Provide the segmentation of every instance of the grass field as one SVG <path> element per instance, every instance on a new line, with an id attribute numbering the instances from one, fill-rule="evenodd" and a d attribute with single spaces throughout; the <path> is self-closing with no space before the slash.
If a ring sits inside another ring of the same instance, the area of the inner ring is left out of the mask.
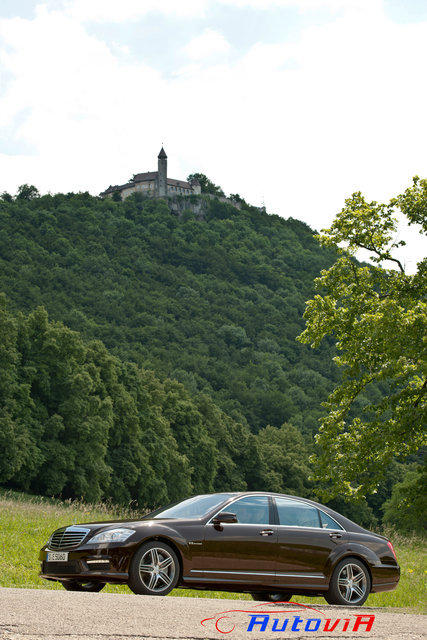
<path id="1" fill-rule="evenodd" d="M 90 506 L 75 502 L 61 502 L 4 491 L 0 496 L 0 586 L 7 587 L 46 588 L 52 589 L 63 588 L 57 583 L 41 580 L 38 575 L 39 569 L 38 553 L 54 529 L 65 525 L 98 520 L 130 517 L 128 512 L 101 505 Z M 386 593 L 372 594 L 366 604 L 372 606 L 401 607 L 419 611 L 425 610 L 427 573 L 426 542 L 416 537 L 406 538 L 396 534 L 391 535 L 402 571 L 400 582 L 396 590 Z M 249 598 L 249 595 L 178 589 L 173 591 L 171 595 L 189 597 Z M 105 590 L 113 592 L 131 593 L 127 587 L 108 585 Z M 310 599 L 298 597 L 299 601 L 324 603 L 324 599 Z"/>

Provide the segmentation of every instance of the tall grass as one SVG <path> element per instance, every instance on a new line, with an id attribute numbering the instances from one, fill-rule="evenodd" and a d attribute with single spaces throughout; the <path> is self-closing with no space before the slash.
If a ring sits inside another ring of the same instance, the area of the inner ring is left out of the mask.
<path id="1" fill-rule="evenodd" d="M 64 525 L 101 520 L 126 519 L 142 515 L 131 508 L 122 508 L 108 504 L 87 505 L 79 501 L 61 501 L 7 491 L 0 493 L 0 586 L 55 589 L 62 588 L 58 583 L 42 580 L 38 575 L 39 569 L 38 553 L 49 537 L 53 530 Z M 425 607 L 427 574 L 426 542 L 417 536 L 405 536 L 389 531 L 385 533 L 393 542 L 401 568 L 401 579 L 397 589 L 391 592 L 372 594 L 367 601 L 367 606 L 404 607 L 419 611 Z M 178 589 L 171 593 L 175 596 L 231 598 L 249 598 L 249 595 Z M 113 592 L 129 593 L 129 589 L 125 586 L 108 585 L 105 590 Z M 324 603 L 322 598 L 309 599 L 298 597 L 300 601 Z"/>

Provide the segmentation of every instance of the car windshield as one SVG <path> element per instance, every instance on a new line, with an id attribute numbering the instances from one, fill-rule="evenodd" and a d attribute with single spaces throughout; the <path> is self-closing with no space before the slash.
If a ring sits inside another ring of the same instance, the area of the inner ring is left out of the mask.
<path id="1" fill-rule="evenodd" d="M 202 517 L 221 504 L 233 495 L 229 493 L 222 493 L 220 494 L 199 495 L 185 500 L 174 505 L 159 509 L 146 516 L 147 519 L 156 518 L 169 518 L 173 519 L 178 518 L 189 518 L 189 519 Z"/>

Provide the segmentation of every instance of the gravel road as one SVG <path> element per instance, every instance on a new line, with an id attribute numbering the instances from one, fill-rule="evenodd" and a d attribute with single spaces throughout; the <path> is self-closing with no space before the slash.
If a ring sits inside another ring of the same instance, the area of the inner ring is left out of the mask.
<path id="1" fill-rule="evenodd" d="M 358 637 L 392 640 L 425 640 L 427 636 L 426 616 L 393 612 L 382 609 L 365 607 L 358 609 L 313 605 L 315 611 L 288 605 L 267 605 L 250 601 L 195 598 L 141 596 L 105 593 L 82 593 L 62 591 L 0 588 L 0 639 L 5 640 L 155 640 L 168 640 L 230 637 L 237 640 L 243 638 L 307 638 L 336 639 Z M 259 623 L 252 632 L 247 631 L 252 611 L 260 616 L 270 615 L 266 631 L 262 631 Z M 367 631 L 366 626 L 361 626 L 357 632 L 352 631 L 358 614 L 375 617 L 371 631 Z M 325 622 L 328 617 L 331 625 L 340 618 L 334 632 L 325 632 Z M 285 631 L 273 632 L 271 628 L 276 618 L 279 630 L 288 618 Z M 235 625 L 234 630 L 226 636 L 215 629 L 215 623 L 220 618 L 218 625 L 224 632 Z M 349 619 L 348 630 L 343 632 L 344 619 Z M 292 624 L 303 631 L 291 631 Z M 206 621 L 202 626 L 201 621 L 207 618 L 214 618 Z M 309 630 L 319 624 L 319 630 Z M 309 629 L 304 631 L 308 623 Z"/>

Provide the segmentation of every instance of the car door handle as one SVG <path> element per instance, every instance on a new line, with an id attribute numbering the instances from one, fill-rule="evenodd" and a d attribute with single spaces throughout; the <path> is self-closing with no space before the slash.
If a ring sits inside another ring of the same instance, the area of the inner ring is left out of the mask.
<path id="1" fill-rule="evenodd" d="M 263 530 L 262 530 L 258 533 L 262 536 L 268 536 L 273 535 L 274 531 L 271 529 L 265 529 Z"/>
<path id="2" fill-rule="evenodd" d="M 335 539 L 337 539 L 342 538 L 342 534 L 340 533 L 331 533 L 329 534 L 330 538 Z"/>

